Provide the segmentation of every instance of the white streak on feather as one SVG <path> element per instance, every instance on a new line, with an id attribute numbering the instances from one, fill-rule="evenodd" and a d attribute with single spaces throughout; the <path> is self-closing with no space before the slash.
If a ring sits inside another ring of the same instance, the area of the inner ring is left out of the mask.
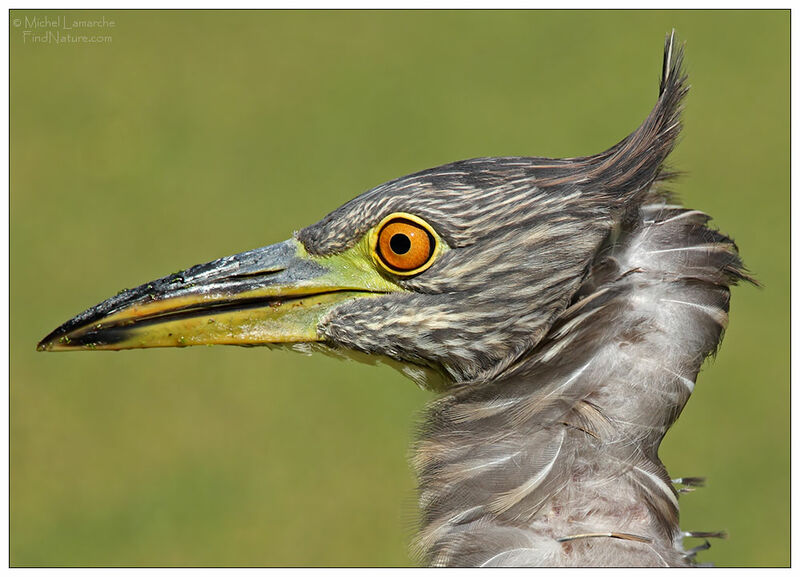
<path id="1" fill-rule="evenodd" d="M 730 252 L 730 249 L 725 245 L 716 244 L 716 243 L 714 244 L 704 244 L 681 247 L 665 249 L 658 249 L 645 251 L 645 253 L 650 255 L 655 254 L 678 252 L 695 251 L 713 252 L 717 251 Z"/>
<path id="2" fill-rule="evenodd" d="M 662 365 L 659 365 L 661 369 L 675 376 L 680 382 L 686 386 L 690 394 L 694 392 L 695 383 L 691 380 L 677 373 Z"/>
<path id="3" fill-rule="evenodd" d="M 727 314 L 719 308 L 709 306 L 690 302 L 673 299 L 663 299 L 662 297 L 661 302 L 668 302 L 682 305 L 697 309 L 705 313 L 719 324 L 724 327 L 727 325 Z"/>
<path id="4" fill-rule="evenodd" d="M 561 452 L 563 445 L 563 439 L 551 460 L 543 467 L 530 479 L 522 485 L 501 495 L 491 503 L 491 509 L 496 513 L 501 513 L 509 509 L 535 490 L 548 475 L 553 468 Z"/>
<path id="5" fill-rule="evenodd" d="M 523 422 L 530 418 L 545 405 L 547 400 L 556 396 L 581 376 L 594 360 L 592 358 L 581 367 L 572 373 L 569 378 L 543 396 L 532 398 L 529 403 L 524 404 L 515 417 L 516 422 Z"/>
<path id="6" fill-rule="evenodd" d="M 635 466 L 634 469 L 641 473 L 653 481 L 662 491 L 668 498 L 677 510 L 679 506 L 677 498 L 669 486 L 667 486 L 662 479 L 655 475 L 641 468 L 642 467 Z"/>

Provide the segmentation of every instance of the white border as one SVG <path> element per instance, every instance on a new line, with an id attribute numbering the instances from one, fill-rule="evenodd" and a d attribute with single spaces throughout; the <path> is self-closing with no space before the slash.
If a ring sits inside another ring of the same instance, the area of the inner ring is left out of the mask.
<path id="1" fill-rule="evenodd" d="M 497 0 L 490 5 L 485 2 L 446 0 L 431 2 L 413 1 L 403 2 L 384 0 L 373 1 L 355 0 L 336 2 L 329 0 L 309 0 L 258 2 L 247 2 L 240 0 L 224 6 L 204 1 L 141 2 L 136 5 L 114 1 L 85 0 L 78 5 L 82 9 L 118 9 L 203 8 L 282 8 L 417 9 L 480 8 L 503 9 L 549 8 L 553 9 L 598 8 L 634 9 L 665 8 L 664 4 L 656 5 L 651 2 L 618 1 L 609 6 L 593 5 L 586 2 L 564 1 L 557 4 L 514 0 Z M 9 321 L 9 107 L 9 23 L 1 27 L 0 50 L 0 65 L 2 69 L 2 105 L 5 112 L 2 116 L 2 153 L 5 159 L 0 170 L 0 178 L 3 184 L 3 201 L 0 208 L 3 229 L 0 235 L 0 252 L 3 260 L 0 269 L 0 345 L 5 351 L 0 369 L 5 377 L 7 388 L 0 408 L 5 419 L 5 425 L 0 433 L 3 473 L 0 477 L 2 486 L 5 520 L 0 523 L 0 536 L 2 555 L 0 569 L 8 571 L 9 554 L 8 541 L 9 450 L 8 439 Z M 798 272 L 800 268 L 800 239 L 792 226 L 791 242 L 792 288 L 792 312 L 796 313 L 794 304 L 798 295 Z M 75 9 L 75 3 L 59 0 L 45 2 L 19 2 L 13 7 L 6 7 L 6 15 L 10 9 Z M 781 2 L 766 6 L 746 6 L 740 2 L 723 2 L 715 0 L 702 2 L 701 8 L 730 8 L 787 9 L 792 7 L 791 3 Z M 792 110 L 800 92 L 794 64 L 800 61 L 800 52 L 796 44 L 792 42 Z M 346 576 L 357 570 L 359 574 L 378 572 L 406 573 L 412 569 L 348 569 L 326 569 Z M 91 575 L 100 575 L 146 571 L 162 572 L 168 569 L 94 569 Z M 674 0 L 667 6 L 670 10 L 698 8 L 697 1 Z M 796 567 L 800 536 L 796 529 L 792 535 L 792 565 Z M 793 125 L 791 132 L 792 154 L 792 168 L 796 167 L 797 146 L 796 129 Z M 287 574 L 296 575 L 313 569 L 268 569 L 270 574 Z M 25 576 L 36 577 L 50 575 L 53 569 L 25 569 Z M 792 459 L 792 495 L 798 478 L 797 460 Z M 792 202 L 791 215 L 793 225 L 800 206 L 797 202 Z M 796 382 L 800 367 L 793 363 L 791 372 L 792 382 Z M 797 427 L 792 427 L 792 448 L 798 446 Z M 791 404 L 792 414 L 797 414 L 798 395 L 793 395 Z M 749 575 L 761 569 L 737 569 L 739 575 Z M 791 16 L 792 29 L 797 29 L 798 19 L 794 11 Z M 615 569 L 595 569 L 606 576 Z M 792 358 L 800 343 L 793 339 Z M 484 569 L 480 574 L 495 573 L 500 570 Z M 558 570 L 561 576 L 569 574 L 574 570 Z M 795 313 L 792 318 L 792 330 L 798 321 Z M 753 201 L 757 201 L 758 191 L 753 191 Z M 444 570 L 447 575 L 462 570 Z M 79 571 L 83 573 L 86 569 L 66 569 L 72 572 Z M 792 507 L 792 527 L 796 515 Z M 220 571 L 216 569 L 199 569 L 201 571 Z M 176 569 L 181 572 L 197 569 Z M 544 569 L 546 575 L 555 571 Z M 792 186 L 792 200 L 796 200 Z M 716 573 L 724 569 L 711 569 Z M 248 571 L 265 571 L 259 568 Z"/>

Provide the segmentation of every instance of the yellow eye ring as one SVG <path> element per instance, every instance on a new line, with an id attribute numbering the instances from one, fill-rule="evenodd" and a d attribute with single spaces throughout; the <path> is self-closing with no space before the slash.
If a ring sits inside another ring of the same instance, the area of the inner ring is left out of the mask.
<path id="1" fill-rule="evenodd" d="M 392 274 L 400 276 L 411 276 L 421 273 L 431 266 L 441 250 L 441 244 L 438 236 L 430 225 L 422 219 L 409 213 L 398 212 L 388 215 L 373 229 L 370 239 L 370 247 L 373 258 L 377 264 Z"/>

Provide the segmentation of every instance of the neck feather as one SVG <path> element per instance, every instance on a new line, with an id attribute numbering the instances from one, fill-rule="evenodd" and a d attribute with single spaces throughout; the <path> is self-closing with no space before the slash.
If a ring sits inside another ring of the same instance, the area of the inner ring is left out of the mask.
<path id="1" fill-rule="evenodd" d="M 491 382 L 461 385 L 433 404 L 415 456 L 420 485 L 423 526 L 416 544 L 425 561 L 435 565 L 681 565 L 691 562 L 681 545 L 677 494 L 658 455 L 659 444 L 686 404 L 703 360 L 716 350 L 727 322 L 729 286 L 745 276 L 732 241 L 707 227 L 707 215 L 660 202 L 644 206 L 599 253 L 572 305 L 563 312 L 538 347 Z"/>

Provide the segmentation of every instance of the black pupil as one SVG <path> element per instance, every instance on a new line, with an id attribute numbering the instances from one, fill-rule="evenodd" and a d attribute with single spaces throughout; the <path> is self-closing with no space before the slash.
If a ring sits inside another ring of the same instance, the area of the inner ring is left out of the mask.
<path id="1" fill-rule="evenodd" d="M 399 233 L 392 236 L 390 240 L 390 246 L 392 250 L 395 254 L 401 255 L 405 254 L 410 250 L 411 246 L 411 241 L 409 237 L 404 234 Z"/>

